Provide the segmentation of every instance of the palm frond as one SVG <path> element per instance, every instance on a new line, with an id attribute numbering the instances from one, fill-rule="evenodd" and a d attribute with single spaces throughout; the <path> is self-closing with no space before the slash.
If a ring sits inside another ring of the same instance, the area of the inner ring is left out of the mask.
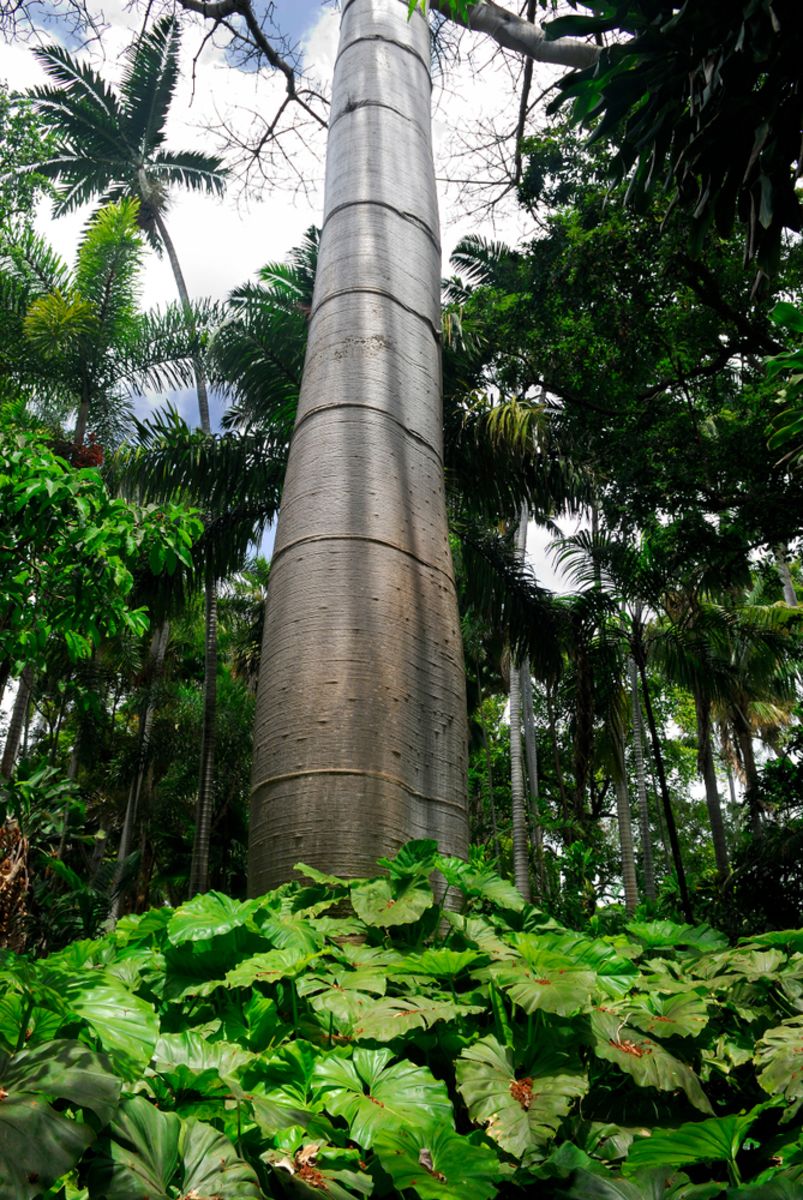
<path id="1" fill-rule="evenodd" d="M 179 151 L 159 150 L 150 156 L 147 168 L 149 177 L 166 186 L 182 186 L 192 190 L 221 195 L 225 191 L 227 171 L 219 157 L 204 154 L 196 151 Z"/>
<path id="2" fill-rule="evenodd" d="M 502 242 L 489 240 L 477 235 L 469 235 L 460 241 L 453 252 L 450 261 L 474 285 L 490 285 L 498 281 L 500 269 L 504 264 L 516 260 L 515 252 Z"/>
<path id="3" fill-rule="evenodd" d="M 143 158 L 148 157 L 152 150 L 163 143 L 168 112 L 179 78 L 180 27 L 174 15 L 167 15 L 158 20 L 151 29 L 129 48 L 127 55 L 127 65 L 121 85 L 121 99 L 125 114 L 125 122 L 130 141 L 139 148 Z"/>
<path id="4" fill-rule="evenodd" d="M 117 96 L 98 73 L 87 63 L 79 61 L 61 46 L 52 45 L 47 47 L 34 48 L 33 53 L 46 72 L 58 84 L 57 88 L 37 88 L 30 93 L 37 104 L 48 105 L 52 99 L 59 103 L 62 96 L 69 95 L 76 103 L 83 103 L 118 124 L 122 114 Z"/>

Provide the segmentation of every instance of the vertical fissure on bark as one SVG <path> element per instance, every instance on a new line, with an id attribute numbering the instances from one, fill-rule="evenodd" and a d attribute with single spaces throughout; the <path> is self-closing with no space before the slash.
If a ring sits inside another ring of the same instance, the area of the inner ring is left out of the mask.
<path id="1" fill-rule="evenodd" d="M 256 895 L 290 877 L 298 860 L 345 875 L 369 875 L 377 859 L 413 837 L 433 837 L 448 853 L 465 854 L 467 847 L 465 678 L 444 497 L 440 379 L 440 265 L 437 202 L 431 146 L 429 28 L 420 10 L 409 16 L 405 0 L 353 0 L 344 12 L 332 90 L 323 228 L 298 414 L 289 456 L 269 585 L 255 729 L 248 889 Z"/>
<path id="2" fill-rule="evenodd" d="M 30 664 L 25 667 L 21 673 L 9 723 L 0 768 L 0 776 L 7 779 L 11 777 L 18 754 L 32 694 L 34 682 L 34 670 Z"/>
<path id="3" fill-rule="evenodd" d="M 641 707 L 638 689 L 638 674 L 635 662 L 631 655 L 628 659 L 628 674 L 631 698 L 634 760 L 635 760 L 640 833 L 645 897 L 651 902 L 656 901 L 656 884 L 649 807 L 647 795 L 644 759 L 643 726 Z"/>

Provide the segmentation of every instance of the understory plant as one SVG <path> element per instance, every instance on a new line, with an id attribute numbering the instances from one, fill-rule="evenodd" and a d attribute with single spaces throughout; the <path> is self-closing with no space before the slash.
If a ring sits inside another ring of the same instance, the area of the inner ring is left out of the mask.
<path id="1" fill-rule="evenodd" d="M 803 1191 L 803 931 L 775 932 L 730 946 L 714 929 L 662 921 L 631 923 L 621 935 L 592 938 L 564 928 L 532 906 L 481 861 L 443 857 L 431 841 L 403 847 L 375 879 L 345 881 L 299 865 L 299 881 L 243 903 L 211 891 L 180 906 L 123 918 L 108 934 L 36 961 L 7 952 L 0 958 L 0 1200 L 136 1200 L 391 1197 L 460 1200 L 536 1195 L 547 1200 L 699 1200 L 738 1197 L 781 1200 Z"/>

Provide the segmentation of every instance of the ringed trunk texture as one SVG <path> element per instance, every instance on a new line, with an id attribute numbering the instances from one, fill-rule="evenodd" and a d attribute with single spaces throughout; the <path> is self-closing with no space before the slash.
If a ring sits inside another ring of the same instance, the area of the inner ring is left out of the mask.
<path id="1" fill-rule="evenodd" d="M 515 661 L 511 650 L 509 698 L 510 702 L 510 744 L 512 835 L 514 877 L 515 886 L 527 902 L 531 899 L 530 888 L 527 819 L 527 802 L 525 790 L 524 767 L 522 744 L 522 693 L 520 664 Z M 521 512 L 516 534 L 516 549 L 518 558 L 523 561 L 526 556 L 527 527 L 528 516 L 525 504 Z"/>
<path id="2" fill-rule="evenodd" d="M 436 194 L 431 149 L 429 28 L 420 11 L 407 20 L 407 0 L 352 0 L 344 4 L 329 127 L 325 209 L 304 376 L 271 568 L 256 715 L 250 837 L 249 890 L 257 895 L 289 878 L 298 860 L 347 876 L 371 874 L 377 859 L 412 838 L 433 837 L 445 852 L 463 855 L 467 850 L 466 711 L 462 650 L 444 499 L 440 349 L 440 256 Z"/>

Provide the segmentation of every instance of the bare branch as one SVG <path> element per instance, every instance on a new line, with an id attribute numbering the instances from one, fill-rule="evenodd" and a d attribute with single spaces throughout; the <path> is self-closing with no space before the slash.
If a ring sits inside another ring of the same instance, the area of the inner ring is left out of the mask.
<path id="1" fill-rule="evenodd" d="M 486 34 L 503 47 L 536 61 L 556 64 L 574 68 L 584 68 L 594 65 L 599 55 L 599 47 L 579 40 L 566 38 L 548 42 L 542 28 L 535 23 L 513 13 L 490 0 L 484 0 L 471 6 L 464 20 L 454 14 L 449 0 L 430 0 L 430 8 L 469 29 Z"/>

